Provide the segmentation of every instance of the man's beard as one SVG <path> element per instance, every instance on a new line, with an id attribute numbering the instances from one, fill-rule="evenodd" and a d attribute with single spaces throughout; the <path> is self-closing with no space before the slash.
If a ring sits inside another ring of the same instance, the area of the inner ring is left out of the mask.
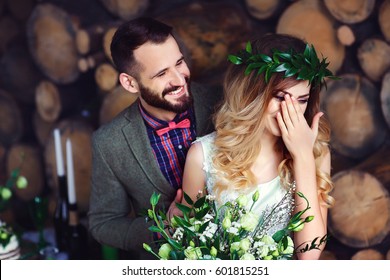
<path id="1" fill-rule="evenodd" d="M 192 95 L 190 91 L 189 80 L 186 78 L 187 84 L 188 95 L 184 95 L 178 99 L 176 99 L 176 103 L 174 104 L 165 99 L 164 100 L 164 96 L 170 92 L 178 89 L 180 87 L 171 87 L 164 90 L 161 94 L 151 90 L 139 82 L 140 94 L 144 101 L 151 106 L 173 112 L 178 113 L 183 113 L 191 107 L 193 103 L 193 99 Z"/>

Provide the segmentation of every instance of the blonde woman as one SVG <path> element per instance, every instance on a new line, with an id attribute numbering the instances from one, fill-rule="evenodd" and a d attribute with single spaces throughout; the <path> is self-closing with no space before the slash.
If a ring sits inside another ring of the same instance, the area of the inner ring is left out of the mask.
<path id="1" fill-rule="evenodd" d="M 270 235 L 287 225 L 292 213 L 302 210 L 306 205 L 305 201 L 296 194 L 299 190 L 308 200 L 311 208 L 304 214 L 314 216 L 313 220 L 305 225 L 303 230 L 296 232 L 293 239 L 296 245 L 309 243 L 317 237 L 323 237 L 327 232 L 327 219 L 328 209 L 333 203 L 333 199 L 328 193 L 333 189 L 330 177 L 330 154 L 328 144 L 330 128 L 319 110 L 319 95 L 325 77 L 333 77 L 327 66 L 326 59 L 319 60 L 314 49 L 298 38 L 277 34 L 269 34 L 249 44 L 241 55 L 230 57 L 232 63 L 227 70 L 224 82 L 224 100 L 214 118 L 216 131 L 199 139 L 191 146 L 186 159 L 183 181 L 183 189 L 193 200 L 203 191 L 215 195 L 220 204 L 244 194 L 250 197 L 257 190 L 261 193 L 255 211 L 266 217 L 276 206 L 276 213 L 264 229 Z M 323 243 L 319 249 L 296 254 L 298 259 L 318 259 L 324 247 Z"/>

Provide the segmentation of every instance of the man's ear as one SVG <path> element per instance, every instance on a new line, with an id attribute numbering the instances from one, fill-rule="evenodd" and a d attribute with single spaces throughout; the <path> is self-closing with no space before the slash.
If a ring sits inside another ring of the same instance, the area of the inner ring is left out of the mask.
<path id="1" fill-rule="evenodd" d="M 139 88 L 138 83 L 134 77 L 129 75 L 125 73 L 120 73 L 119 78 L 119 80 L 123 88 L 128 91 L 132 93 L 137 93 L 139 92 Z"/>

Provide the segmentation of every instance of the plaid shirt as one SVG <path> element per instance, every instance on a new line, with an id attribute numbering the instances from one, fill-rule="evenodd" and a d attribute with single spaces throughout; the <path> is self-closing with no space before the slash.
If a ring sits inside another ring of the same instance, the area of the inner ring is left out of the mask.
<path id="1" fill-rule="evenodd" d="M 177 115 L 173 120 L 176 124 L 186 118 L 188 118 L 191 123 L 190 128 L 179 128 L 173 129 L 166 133 L 160 136 L 157 135 L 156 130 L 168 126 L 168 122 L 160 120 L 147 113 L 139 102 L 139 108 L 145 123 L 149 140 L 155 157 L 163 174 L 172 187 L 176 189 L 181 188 L 184 165 L 186 156 L 189 148 L 192 142 L 196 138 L 195 125 L 195 117 L 192 109 L 188 110 L 185 112 Z"/>

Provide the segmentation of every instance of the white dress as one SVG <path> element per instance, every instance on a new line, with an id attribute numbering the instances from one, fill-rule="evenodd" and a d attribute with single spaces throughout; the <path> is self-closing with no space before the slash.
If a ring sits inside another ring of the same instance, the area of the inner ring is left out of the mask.
<path id="1" fill-rule="evenodd" d="M 252 209 L 253 212 L 260 215 L 260 219 L 264 219 L 264 224 L 262 228 L 262 233 L 270 235 L 285 227 L 290 219 L 293 208 L 293 191 L 292 187 L 282 187 L 280 179 L 278 175 L 277 177 L 266 183 L 259 184 L 249 192 L 245 193 L 248 197 L 248 209 L 252 204 L 252 196 L 257 189 L 260 195 L 258 200 Z M 213 190 L 216 179 L 216 172 L 212 161 L 215 151 L 214 142 L 215 136 L 215 132 L 199 138 L 194 142 L 200 142 L 202 146 L 204 158 L 203 167 L 206 177 L 206 188 L 208 193 L 212 195 L 215 194 Z M 217 203 L 217 206 L 236 199 L 242 193 L 235 190 L 228 189 L 221 192 Z"/>

